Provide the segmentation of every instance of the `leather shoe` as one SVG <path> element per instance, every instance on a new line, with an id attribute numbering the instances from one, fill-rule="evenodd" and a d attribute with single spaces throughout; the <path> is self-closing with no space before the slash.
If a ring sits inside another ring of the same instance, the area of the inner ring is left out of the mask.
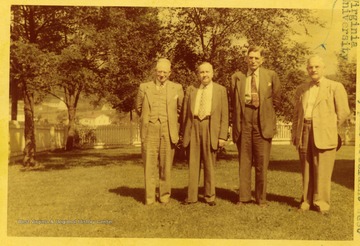
<path id="1" fill-rule="evenodd" d="M 198 202 L 194 202 L 184 201 L 180 204 L 185 205 L 190 205 L 195 204 Z"/>
<path id="2" fill-rule="evenodd" d="M 329 210 L 321 210 L 319 206 L 314 206 L 314 210 L 320 213 L 325 216 L 328 216 L 329 214 Z"/>
<path id="3" fill-rule="evenodd" d="M 207 203 L 209 206 L 215 206 L 216 204 L 216 202 L 215 201 L 212 201 Z"/>
<path id="4" fill-rule="evenodd" d="M 243 202 L 244 201 L 239 201 L 235 204 L 238 206 L 241 206 L 246 205 L 251 203 L 251 201 L 247 201 Z"/>

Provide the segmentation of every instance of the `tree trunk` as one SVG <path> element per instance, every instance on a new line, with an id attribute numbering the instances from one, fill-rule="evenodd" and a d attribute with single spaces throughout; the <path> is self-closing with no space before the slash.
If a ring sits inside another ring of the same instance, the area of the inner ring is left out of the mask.
<path id="1" fill-rule="evenodd" d="M 18 99 L 16 95 L 15 97 L 14 93 L 11 98 L 11 120 L 13 121 L 17 121 L 18 105 L 17 105 L 18 103 Z"/>
<path id="2" fill-rule="evenodd" d="M 25 125 L 24 130 L 25 146 L 23 152 L 24 155 L 23 160 L 23 166 L 27 168 L 28 167 L 34 167 L 36 164 L 35 158 L 36 150 L 35 135 L 34 112 L 34 102 L 33 93 L 29 92 L 26 87 L 25 85 L 23 89 L 24 105 L 24 109 Z"/>
<path id="3" fill-rule="evenodd" d="M 68 130 L 68 134 L 66 144 L 66 149 L 67 151 L 71 151 L 72 150 L 74 146 L 75 130 L 75 123 L 76 107 L 69 105 L 68 110 L 68 117 L 69 121 Z"/>

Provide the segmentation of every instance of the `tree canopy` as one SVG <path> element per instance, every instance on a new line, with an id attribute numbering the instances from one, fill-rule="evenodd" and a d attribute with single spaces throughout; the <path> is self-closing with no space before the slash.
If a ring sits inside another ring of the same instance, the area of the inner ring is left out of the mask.
<path id="1" fill-rule="evenodd" d="M 77 104 L 82 95 L 96 95 L 99 100 L 107 100 L 118 111 L 129 112 L 133 110 L 135 97 L 139 84 L 152 78 L 153 66 L 157 58 L 166 57 L 172 61 L 172 80 L 182 84 L 185 88 L 189 85 L 197 83 L 195 72 L 197 64 L 203 61 L 207 61 L 213 64 L 215 71 L 215 80 L 229 88 L 231 75 L 238 70 L 246 72 L 245 54 L 249 45 L 259 45 L 265 47 L 267 51 L 264 66 L 275 71 L 279 74 L 283 89 L 283 106 L 277 113 L 285 120 L 291 118 L 293 91 L 307 77 L 300 68 L 305 62 L 305 57 L 311 53 L 308 47 L 292 38 L 295 35 L 309 35 L 309 26 L 324 27 L 323 23 L 309 9 L 270 9 L 234 8 L 188 8 L 106 7 L 68 6 L 39 6 L 13 5 L 11 27 L 11 98 L 15 100 L 25 93 L 18 93 L 17 88 L 26 88 L 19 85 L 26 83 L 26 87 L 35 101 L 43 94 L 50 94 L 58 98 L 63 98 L 68 108 L 69 128 L 69 137 L 73 134 L 75 117 Z M 339 73 L 351 94 L 354 90 L 352 83 L 355 77 L 354 62 L 339 61 Z"/>

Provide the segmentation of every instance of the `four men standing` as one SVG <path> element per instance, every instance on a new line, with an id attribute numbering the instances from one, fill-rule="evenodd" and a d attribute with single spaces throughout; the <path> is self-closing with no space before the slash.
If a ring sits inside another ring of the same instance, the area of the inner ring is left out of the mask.
<path id="1" fill-rule="evenodd" d="M 142 151 L 145 170 L 145 204 L 154 204 L 155 198 L 157 165 L 159 168 L 159 202 L 164 203 L 169 202 L 171 191 L 170 178 L 175 146 L 179 140 L 179 133 L 183 140 L 183 147 L 187 148 L 189 155 L 189 184 L 185 204 L 192 204 L 198 201 L 199 176 L 202 162 L 204 171 L 204 199 L 211 206 L 215 206 L 215 176 L 214 167 L 218 148 L 224 146 L 228 136 L 228 101 L 226 88 L 213 81 L 213 66 L 207 62 L 200 64 L 197 71 L 200 83 L 198 87 L 191 86 L 187 88 L 184 100 L 183 89 L 181 85 L 168 80 L 171 69 L 170 61 L 166 59 L 159 59 L 155 69 L 156 81 L 141 83 L 136 102 L 136 108 L 141 120 L 141 129 Z M 324 63 L 320 57 L 314 56 L 308 60 L 307 69 L 311 79 L 311 83 L 300 85 L 296 91 L 292 136 L 293 144 L 297 147 L 302 167 L 303 183 L 303 195 L 300 210 L 309 210 L 312 205 L 318 212 L 327 212 L 330 207 L 330 186 L 338 138 L 337 129 L 350 114 L 346 92 L 342 84 L 323 77 Z M 248 68 L 246 74 L 239 72 L 233 74 L 231 83 L 232 123 L 233 141 L 237 145 L 239 156 L 239 192 L 238 205 L 251 203 L 251 179 L 252 165 L 255 170 L 255 202 L 262 207 L 266 207 L 266 192 L 267 174 L 272 139 L 276 132 L 276 120 L 275 109 L 281 103 L 280 82 L 277 74 L 273 71 L 260 67 L 264 61 L 264 49 L 255 45 L 248 49 L 246 60 Z M 182 118 L 178 119 L 182 109 Z M 179 132 L 179 121 L 181 125 Z"/>

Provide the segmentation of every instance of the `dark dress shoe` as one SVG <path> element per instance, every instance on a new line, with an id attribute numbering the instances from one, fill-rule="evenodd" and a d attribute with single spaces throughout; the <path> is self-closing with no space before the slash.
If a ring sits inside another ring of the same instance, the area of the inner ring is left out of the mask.
<path id="1" fill-rule="evenodd" d="M 190 205 L 195 204 L 198 202 L 194 202 L 184 201 L 180 204 L 185 205 Z"/>
<path id="2" fill-rule="evenodd" d="M 216 202 L 214 201 L 208 202 L 208 205 L 211 206 L 215 206 L 216 204 Z"/>
<path id="3" fill-rule="evenodd" d="M 236 204 L 236 205 L 241 206 L 246 205 L 252 203 L 251 199 L 250 201 L 238 201 Z"/>

